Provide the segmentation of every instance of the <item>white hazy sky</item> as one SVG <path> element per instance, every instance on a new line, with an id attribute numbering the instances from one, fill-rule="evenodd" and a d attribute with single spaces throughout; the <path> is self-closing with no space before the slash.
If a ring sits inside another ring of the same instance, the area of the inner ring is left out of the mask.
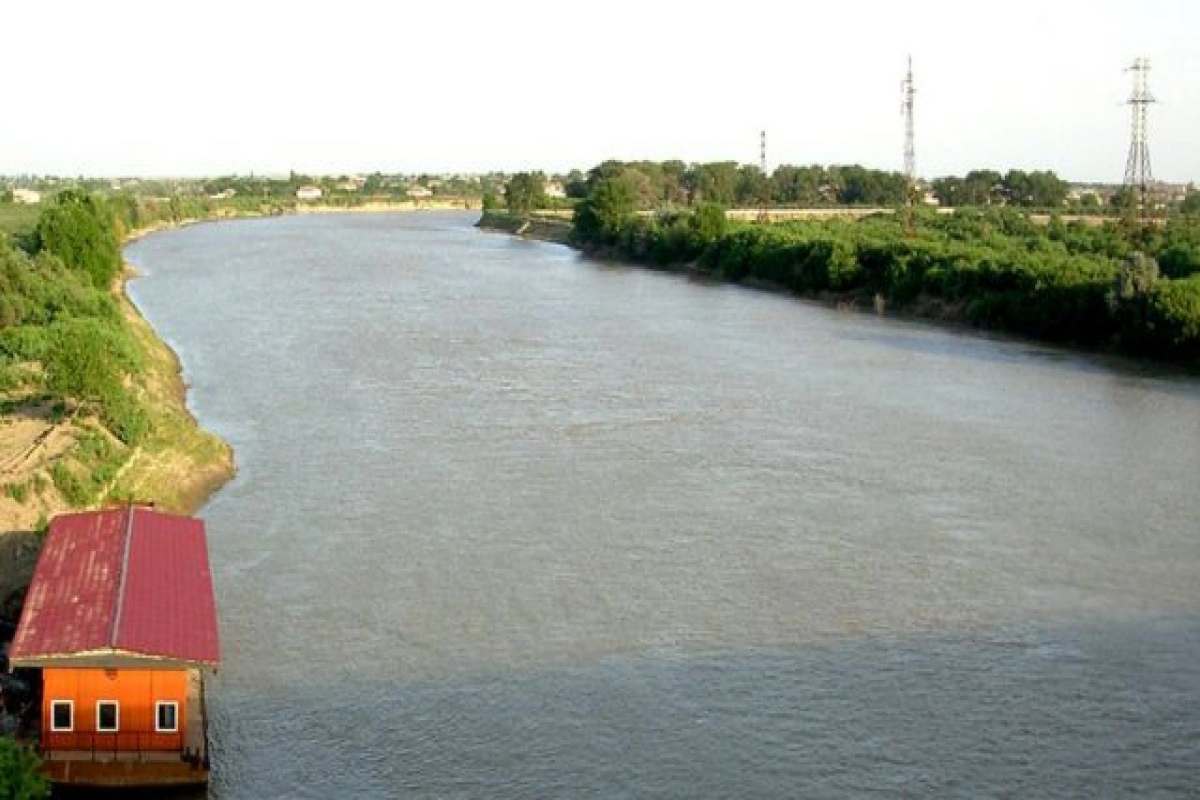
<path id="1" fill-rule="evenodd" d="M 242 173 L 456 172 L 587 169 L 606 158 L 758 161 L 759 130 L 768 131 L 768 164 L 857 163 L 880 169 L 901 169 L 903 137 L 899 87 L 909 53 L 915 62 L 917 172 L 929 177 L 981 168 L 1053 169 L 1068 180 L 1120 182 L 1129 145 L 1130 62 L 1143 54 L 1153 62 L 1150 152 L 1155 177 L 1173 181 L 1200 180 L 1200 5 L 1196 0 L 907 0 L 685 2 L 536 0 L 415 2 L 207 0 L 68 2 L 49 0 L 9 0 L 3 12 L 4 101 L 0 105 L 0 174 L 183 175 Z"/>

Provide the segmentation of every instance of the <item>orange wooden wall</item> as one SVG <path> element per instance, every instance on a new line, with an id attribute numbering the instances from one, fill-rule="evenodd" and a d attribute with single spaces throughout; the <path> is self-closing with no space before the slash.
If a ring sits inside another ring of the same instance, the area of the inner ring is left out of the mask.
<path id="1" fill-rule="evenodd" d="M 52 749 L 181 750 L 186 725 L 187 673 L 182 670 L 110 669 L 69 669 L 45 668 L 43 674 L 42 747 Z M 119 702 L 119 729 L 117 733 L 96 733 L 96 703 L 101 700 Z M 155 733 L 155 703 L 178 702 L 177 733 Z M 73 732 L 52 732 L 52 702 L 56 700 L 73 700 Z"/>

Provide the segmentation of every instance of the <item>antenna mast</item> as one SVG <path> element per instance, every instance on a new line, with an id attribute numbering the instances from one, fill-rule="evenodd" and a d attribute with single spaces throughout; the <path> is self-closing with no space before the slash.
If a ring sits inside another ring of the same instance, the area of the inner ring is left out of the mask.
<path id="1" fill-rule="evenodd" d="M 1131 66 L 1126 70 L 1134 73 L 1134 87 L 1127 103 L 1132 107 L 1131 132 L 1131 140 L 1124 177 L 1124 185 L 1137 188 L 1139 192 L 1139 211 L 1144 212 L 1146 208 L 1148 187 L 1152 179 L 1151 168 L 1148 147 L 1148 105 L 1157 101 L 1148 90 L 1148 73 L 1151 67 L 1149 58 L 1136 58 Z"/>

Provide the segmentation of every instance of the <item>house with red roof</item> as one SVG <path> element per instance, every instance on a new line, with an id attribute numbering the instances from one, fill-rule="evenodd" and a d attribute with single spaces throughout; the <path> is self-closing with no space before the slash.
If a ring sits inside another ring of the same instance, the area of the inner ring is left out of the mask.
<path id="1" fill-rule="evenodd" d="M 209 770 L 204 675 L 218 666 L 220 657 L 216 611 L 204 523 L 200 520 L 133 505 L 58 516 L 51 522 L 9 653 L 10 668 L 40 668 L 42 679 L 40 751 L 49 778 L 56 783 L 101 786 L 205 784 Z"/>

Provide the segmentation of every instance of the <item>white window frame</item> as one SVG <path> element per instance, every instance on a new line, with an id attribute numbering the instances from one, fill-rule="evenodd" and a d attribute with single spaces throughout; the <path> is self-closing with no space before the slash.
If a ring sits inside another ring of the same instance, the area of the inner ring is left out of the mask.
<path id="1" fill-rule="evenodd" d="M 96 733 L 115 733 L 120 731 L 120 706 L 119 701 L 112 699 L 101 699 L 96 701 Z M 114 709 L 114 727 L 110 728 L 105 728 L 101 726 L 101 707 L 104 705 L 112 705 Z"/>
<path id="2" fill-rule="evenodd" d="M 51 732 L 70 732 L 74 730 L 74 704 L 73 700 L 65 699 L 53 699 L 51 703 L 50 728 Z M 56 707 L 64 705 L 68 708 L 69 718 L 69 724 L 65 727 L 60 727 L 55 724 L 55 711 Z"/>
<path id="3" fill-rule="evenodd" d="M 179 705 L 178 701 L 160 701 L 155 703 L 155 733 L 178 733 L 179 729 L 179 721 L 178 717 Z M 172 715 L 174 726 L 169 728 L 164 727 L 160 727 L 160 712 L 163 707 L 169 707 L 173 708 Z"/>

